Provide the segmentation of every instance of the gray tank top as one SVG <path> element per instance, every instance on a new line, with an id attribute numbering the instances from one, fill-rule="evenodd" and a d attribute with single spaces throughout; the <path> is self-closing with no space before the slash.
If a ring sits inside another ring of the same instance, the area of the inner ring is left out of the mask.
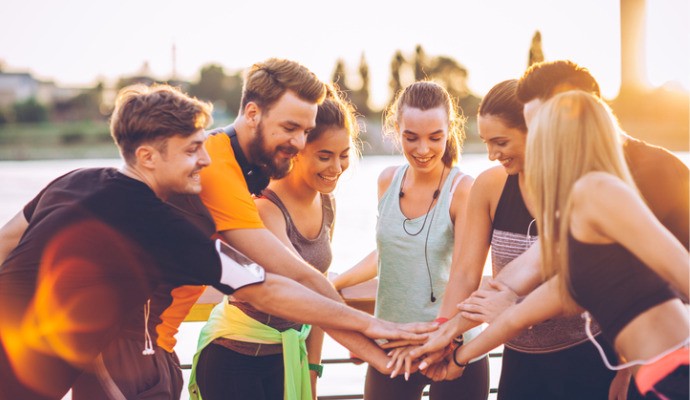
<path id="1" fill-rule="evenodd" d="M 453 225 L 449 212 L 451 200 L 450 191 L 453 180 L 460 171 L 456 168 L 451 169 L 442 186 L 437 202 L 429 212 L 429 216 L 424 215 L 408 220 L 400 209 L 399 188 L 409 164 L 397 169 L 389 187 L 379 202 L 376 235 L 378 254 L 378 272 L 379 280 L 375 310 L 375 316 L 389 321 L 404 322 L 431 321 L 436 317 L 449 277 L 454 242 Z M 436 302 L 430 301 L 432 284 Z M 420 232 L 414 236 L 409 233 Z"/>
<path id="2" fill-rule="evenodd" d="M 272 202 L 281 210 L 286 222 L 286 231 L 291 243 L 303 259 L 323 273 L 327 272 L 332 260 L 330 241 L 334 220 L 334 200 L 331 194 L 321 194 L 322 204 L 322 225 L 318 236 L 313 239 L 306 238 L 298 231 L 288 210 L 276 194 L 268 188 L 261 193 L 263 197 Z M 239 353 L 254 356 L 262 356 L 282 353 L 282 344 L 261 344 L 244 342 L 223 338 L 217 338 L 214 342 Z M 303 325 L 258 311 L 248 303 L 235 301 L 230 302 L 237 307 L 248 316 L 262 323 L 280 331 L 284 331 L 291 328 L 299 331 Z"/>

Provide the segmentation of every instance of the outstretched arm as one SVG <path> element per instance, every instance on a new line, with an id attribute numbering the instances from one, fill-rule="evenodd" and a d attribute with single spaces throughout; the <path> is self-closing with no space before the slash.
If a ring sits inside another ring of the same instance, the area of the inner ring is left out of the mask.
<path id="1" fill-rule="evenodd" d="M 249 302 L 259 310 L 268 313 L 297 322 L 316 325 L 329 329 L 337 329 L 357 331 L 373 339 L 392 339 L 423 340 L 428 336 L 424 333 L 435 328 L 429 324 L 406 324 L 402 330 L 400 325 L 377 319 L 361 311 L 349 307 L 342 303 L 327 298 L 299 284 L 288 278 L 275 274 L 267 273 L 264 283 L 242 287 L 232 294 L 240 300 Z"/>
<path id="2" fill-rule="evenodd" d="M 563 313 L 561 296 L 559 288 L 558 277 L 553 277 L 530 294 L 521 302 L 511 307 L 504 312 L 477 337 L 459 348 L 454 356 L 458 363 L 465 364 L 471 360 L 488 352 L 507 341 L 528 327 Z"/>
<path id="3" fill-rule="evenodd" d="M 449 280 L 437 317 L 452 318 L 458 313 L 457 304 L 465 299 L 478 287 L 490 245 L 491 229 L 491 193 L 494 189 L 491 180 L 491 175 L 488 180 L 485 173 L 479 176 L 472 186 L 461 186 L 456 190 L 461 192 L 454 195 L 453 205 L 457 207 L 454 218 L 455 242 Z"/>
<path id="4" fill-rule="evenodd" d="M 345 288 L 367 281 L 376 277 L 378 273 L 377 269 L 378 251 L 374 250 L 366 256 L 354 266 L 348 270 L 337 276 L 333 280 L 333 286 L 339 291 Z"/>
<path id="5" fill-rule="evenodd" d="M 501 313 L 516 302 L 519 296 L 527 295 L 542 282 L 540 267 L 540 245 L 538 240 L 525 252 L 510 262 L 492 279 L 484 283 L 481 289 L 475 292 L 466 300 L 458 305 L 463 317 L 480 323 L 490 323 Z"/>

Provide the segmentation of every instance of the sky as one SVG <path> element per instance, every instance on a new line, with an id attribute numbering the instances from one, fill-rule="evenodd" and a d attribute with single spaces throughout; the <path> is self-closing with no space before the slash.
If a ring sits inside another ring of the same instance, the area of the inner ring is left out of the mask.
<path id="1" fill-rule="evenodd" d="M 317 0 L 119 0 L 115 1 L 89 0 L 0 0 L 0 58 L 6 71 L 29 71 L 42 79 L 53 80 L 64 86 L 90 85 L 100 79 L 113 83 L 119 76 L 137 73 L 146 62 L 155 78 L 168 80 L 173 72 L 172 47 L 176 47 L 176 70 L 179 77 L 194 80 L 203 64 L 218 63 L 230 73 L 270 57 L 283 57 L 302 62 L 324 80 L 330 79 L 336 60 L 341 57 L 354 78 L 362 53 L 370 66 L 372 104 L 381 105 L 387 101 L 390 60 L 397 49 L 410 56 L 419 43 L 429 56 L 444 55 L 453 57 L 469 69 L 469 88 L 481 96 L 499 81 L 519 77 L 527 65 L 527 55 L 533 34 L 538 30 L 542 33 L 544 54 L 547 60 L 570 59 L 589 68 L 600 83 L 604 97 L 615 98 L 620 84 L 620 43 L 619 0 L 435 0 L 415 1 L 349 0 L 345 1 Z M 690 90 L 690 0 L 646 0 L 648 10 L 646 28 L 648 81 L 653 86 L 668 84 Z"/>

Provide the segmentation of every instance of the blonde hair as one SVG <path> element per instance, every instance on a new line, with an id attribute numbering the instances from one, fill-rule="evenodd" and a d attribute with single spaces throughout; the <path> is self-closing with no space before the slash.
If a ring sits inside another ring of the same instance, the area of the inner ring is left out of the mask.
<path id="1" fill-rule="evenodd" d="M 448 167 L 454 165 L 459 159 L 465 137 L 464 126 L 465 119 L 457 113 L 457 105 L 446 89 L 433 81 L 418 81 L 398 92 L 395 99 L 386 110 L 384 122 L 384 134 L 395 137 L 399 141 L 399 137 L 396 127 L 398 126 L 405 108 L 416 108 L 423 111 L 440 107 L 446 111 L 448 118 L 448 136 L 445 151 L 441 161 Z"/>
<path id="2" fill-rule="evenodd" d="M 634 188 L 636 188 L 626 164 L 621 145 L 621 131 L 615 118 L 607 105 L 592 95 L 582 91 L 569 91 L 557 95 L 543 104 L 530 126 L 527 138 L 525 171 L 528 194 L 534 205 L 541 246 L 542 272 L 546 280 L 558 273 L 562 298 L 567 309 L 573 310 L 575 304 L 569 294 L 568 232 L 572 204 L 570 196 L 574 185 L 583 175 L 597 170 L 615 175 Z"/>

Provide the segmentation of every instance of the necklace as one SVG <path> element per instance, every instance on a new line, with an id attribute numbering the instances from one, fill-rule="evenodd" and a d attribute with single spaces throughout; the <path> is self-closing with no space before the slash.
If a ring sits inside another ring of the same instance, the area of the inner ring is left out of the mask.
<path id="1" fill-rule="evenodd" d="M 431 200 L 421 227 L 417 232 L 412 233 L 407 229 L 406 224 L 410 219 L 406 217 L 403 221 L 403 229 L 405 233 L 411 236 L 416 236 L 420 234 L 424 229 L 432 207 L 434 202 L 440 194 L 440 187 L 443 180 L 443 176 L 445 172 L 446 167 L 444 164 L 443 169 L 438 182 L 437 188 L 434 192 Z M 401 181 L 399 193 L 399 198 L 404 198 L 404 193 L 403 189 L 407 171 L 406 171 Z M 435 214 L 435 209 L 431 216 L 430 225 L 433 220 L 433 214 Z"/>

